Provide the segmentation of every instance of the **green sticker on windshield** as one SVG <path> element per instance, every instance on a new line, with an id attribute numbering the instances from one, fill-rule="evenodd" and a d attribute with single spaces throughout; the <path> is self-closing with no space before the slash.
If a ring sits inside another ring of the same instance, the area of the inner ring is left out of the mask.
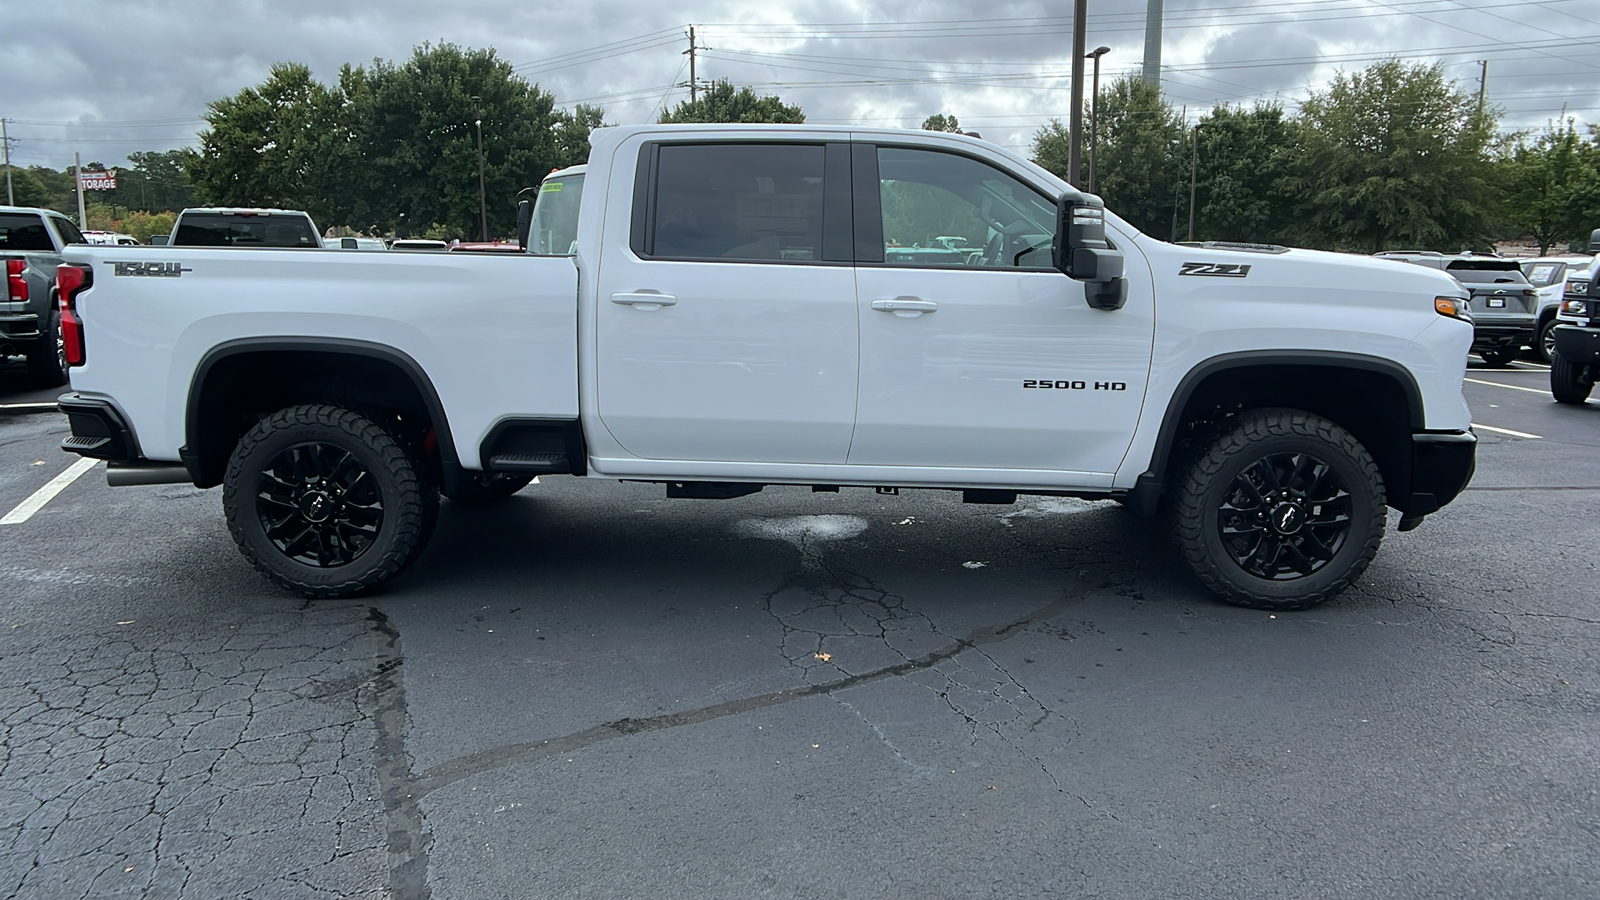
<path id="1" fill-rule="evenodd" d="M 558 192 L 562 190 L 562 183 L 558 182 L 551 182 L 541 185 L 541 193 L 546 192 Z"/>

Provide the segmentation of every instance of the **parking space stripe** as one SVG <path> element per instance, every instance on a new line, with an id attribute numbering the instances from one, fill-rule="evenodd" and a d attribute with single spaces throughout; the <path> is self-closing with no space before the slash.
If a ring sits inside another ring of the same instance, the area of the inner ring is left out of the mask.
<path id="1" fill-rule="evenodd" d="M 1475 423 L 1471 423 L 1471 427 L 1475 429 L 1482 429 L 1488 431 L 1526 439 L 1543 439 L 1542 436 L 1518 431 Z"/>
<path id="2" fill-rule="evenodd" d="M 1513 385 L 1502 384 L 1498 382 L 1469 378 L 1464 378 L 1464 381 L 1476 384 L 1494 386 L 1514 390 L 1522 391 L 1544 395 L 1551 393 L 1545 389 L 1540 389 L 1530 388 Z"/>
<path id="3" fill-rule="evenodd" d="M 0 519 L 0 525 L 11 525 L 25 522 L 69 485 L 90 469 L 99 464 L 101 460 L 86 457 L 78 460 Z"/>

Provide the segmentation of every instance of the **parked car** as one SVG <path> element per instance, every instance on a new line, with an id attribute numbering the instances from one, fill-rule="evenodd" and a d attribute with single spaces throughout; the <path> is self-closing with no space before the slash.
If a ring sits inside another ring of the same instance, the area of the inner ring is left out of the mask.
<path id="1" fill-rule="evenodd" d="M 448 251 L 449 245 L 441 240 L 417 239 L 396 239 L 389 244 L 389 249 L 407 251 Z"/>
<path id="2" fill-rule="evenodd" d="M 137 246 L 141 243 L 131 235 L 100 230 L 87 230 L 82 232 L 87 242 L 93 245 L 128 245 Z"/>
<path id="3" fill-rule="evenodd" d="M 261 208 L 189 208 L 180 213 L 171 232 L 170 245 L 187 247 L 322 248 L 321 234 L 305 211 Z"/>
<path id="4" fill-rule="evenodd" d="M 326 247 L 335 249 L 356 250 L 381 251 L 389 249 L 388 245 L 381 238 L 357 236 L 351 237 L 327 238 L 323 240 Z"/>
<path id="5" fill-rule="evenodd" d="M 1518 260 L 1523 273 L 1539 293 L 1538 317 L 1532 348 L 1539 360 L 1550 363 L 1554 345 L 1553 330 L 1556 324 L 1556 315 L 1562 301 L 1568 277 L 1580 275 L 1594 263 L 1595 257 L 1591 255 L 1565 255 Z"/>
<path id="6" fill-rule="evenodd" d="M 89 243 L 76 226 L 62 214 L 48 209 L 0 206 L 0 267 L 4 271 L 5 289 L 0 306 L 0 359 L 17 353 L 26 357 L 30 381 L 38 387 L 54 387 L 67 383 L 67 360 L 61 338 L 63 326 L 76 328 L 76 321 L 69 319 L 64 323 L 54 297 L 58 265 L 62 262 L 61 252 L 68 245 Z"/>
<path id="7" fill-rule="evenodd" d="M 1494 256 L 1470 254 L 1450 255 L 1429 251 L 1388 251 L 1376 255 L 1383 258 L 1429 267 L 1447 272 L 1470 291 L 1470 314 L 1474 324 L 1474 339 L 1471 349 L 1491 366 L 1499 367 L 1510 363 L 1524 347 L 1535 343 L 1540 299 L 1539 293 L 1523 273 L 1518 260 Z"/>
<path id="8" fill-rule="evenodd" d="M 1145 235 L 1063 180 L 1009 149 L 957 134 L 811 126 L 647 124 L 596 130 L 587 182 L 537 194 L 577 205 L 576 264 L 564 235 L 528 236 L 551 219 L 519 203 L 518 233 L 529 254 L 319 254 L 170 249 L 156 265 L 191 267 L 182 277 L 106 277 L 114 248 L 71 247 L 57 278 L 89 351 L 61 404 L 73 429 L 65 448 L 108 461 L 112 483 L 222 485 L 222 512 L 242 553 L 275 584 L 318 598 L 375 590 L 417 559 L 436 523 L 439 496 L 507 495 L 537 475 L 662 483 L 668 497 L 726 500 L 772 485 L 957 491 L 966 503 L 1008 504 L 1027 494 L 1118 500 L 1139 516 L 1169 509 L 1179 551 L 1202 583 L 1235 604 L 1275 610 L 1302 608 L 1333 596 L 1358 579 L 1382 543 L 1391 506 L 1407 532 L 1457 496 L 1473 473 L 1476 440 L 1461 385 L 1473 333 L 1465 287 L 1436 269 L 1277 246 L 1178 247 Z M 935 234 L 949 215 L 973 216 L 1000 252 L 891 262 L 881 210 L 906 184 L 949 194 L 908 226 Z"/>

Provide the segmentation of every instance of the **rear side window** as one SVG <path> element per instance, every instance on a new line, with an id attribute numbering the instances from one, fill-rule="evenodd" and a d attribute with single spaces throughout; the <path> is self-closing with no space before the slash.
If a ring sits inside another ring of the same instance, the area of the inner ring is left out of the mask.
<path id="1" fill-rule="evenodd" d="M 86 238 L 74 223 L 62 216 L 54 216 L 52 220 L 64 244 L 87 244 L 88 242 Z"/>
<path id="2" fill-rule="evenodd" d="M 647 255 L 669 259 L 812 262 L 825 260 L 823 249 L 826 149 L 823 144 L 664 144 L 660 146 L 656 172 L 652 222 L 648 232 Z"/>
<path id="3" fill-rule="evenodd" d="M 196 214 L 183 216 L 178 224 L 174 245 L 185 246 L 298 248 L 317 248 L 319 244 L 308 219 L 294 216 L 262 215 Z"/>
<path id="4" fill-rule="evenodd" d="M 41 217 L 37 215 L 23 214 L 0 214 L 0 251 L 51 251 L 55 249 Z"/>

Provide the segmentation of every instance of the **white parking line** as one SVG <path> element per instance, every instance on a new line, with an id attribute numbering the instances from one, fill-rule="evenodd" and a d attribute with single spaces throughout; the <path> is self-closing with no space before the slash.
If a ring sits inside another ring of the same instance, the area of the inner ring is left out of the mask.
<path id="1" fill-rule="evenodd" d="M 102 460 L 86 457 L 81 458 L 0 519 L 0 525 L 11 525 L 25 522 L 40 509 L 78 478 Z"/>
<path id="2" fill-rule="evenodd" d="M 1522 361 L 1516 361 L 1510 366 L 1521 367 L 1528 367 L 1535 371 L 1547 371 L 1552 367 L 1546 364 Z"/>
<path id="3" fill-rule="evenodd" d="M 1477 429 L 1482 429 L 1488 431 L 1526 439 L 1543 439 L 1542 436 L 1508 429 L 1485 425 L 1477 423 L 1472 423 L 1472 428 Z"/>
<path id="4" fill-rule="evenodd" d="M 1514 390 L 1529 392 L 1544 395 L 1548 395 L 1550 392 L 1544 389 L 1538 389 L 1504 384 L 1497 382 L 1464 377 L 1464 381 L 1476 384 L 1494 386 Z"/>

